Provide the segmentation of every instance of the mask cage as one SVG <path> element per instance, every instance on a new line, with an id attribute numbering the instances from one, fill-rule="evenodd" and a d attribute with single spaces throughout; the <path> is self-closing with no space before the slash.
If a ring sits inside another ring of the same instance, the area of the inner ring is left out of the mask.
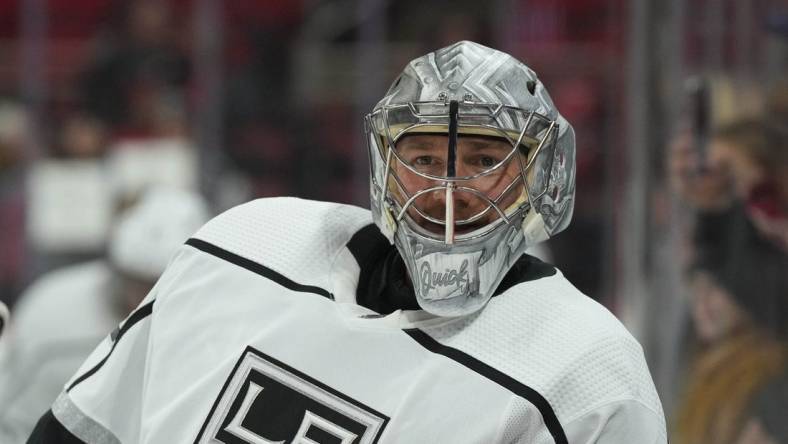
<path id="1" fill-rule="evenodd" d="M 450 120 L 450 102 L 432 101 L 387 105 L 366 116 L 373 194 L 381 211 L 393 211 L 392 217 L 398 225 L 404 220 L 421 237 L 450 243 L 484 236 L 502 223 L 509 223 L 530 208 L 540 209 L 539 202 L 549 188 L 554 152 L 559 129 L 556 122 L 540 114 L 501 104 L 469 102 L 459 102 L 456 114 L 457 134 L 491 137 L 508 142 L 512 148 L 503 159 L 480 172 L 463 176 L 429 173 L 418 169 L 402 158 L 396 147 L 401 138 L 411 134 L 449 134 Z M 512 162 L 516 162 L 519 173 L 497 196 L 489 196 L 482 190 L 469 186 L 469 182 L 495 174 Z M 482 210 L 462 220 L 453 219 L 452 193 L 467 193 L 485 204 Z M 446 210 L 443 218 L 429 215 L 415 204 L 418 198 L 429 193 L 447 193 Z M 435 184 L 413 193 L 407 191 L 396 171 L 400 167 Z M 453 236 L 453 227 L 472 224 L 487 215 L 491 210 L 499 214 L 495 221 L 472 232 L 457 236 Z M 443 236 L 422 228 L 407 212 L 411 207 L 424 220 L 447 227 Z M 501 200 L 524 184 L 525 192 L 506 208 L 501 207 Z M 447 218 L 452 221 L 452 227 L 448 227 Z"/>

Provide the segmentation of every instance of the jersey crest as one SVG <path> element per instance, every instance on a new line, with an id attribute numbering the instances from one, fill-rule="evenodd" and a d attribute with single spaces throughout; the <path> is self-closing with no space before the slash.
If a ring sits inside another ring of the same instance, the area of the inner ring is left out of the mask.
<path id="1" fill-rule="evenodd" d="M 388 417 L 357 401 L 253 348 L 248 346 L 227 380 L 203 425 L 195 443 L 254 444 L 370 444 L 377 443 L 388 421 Z"/>

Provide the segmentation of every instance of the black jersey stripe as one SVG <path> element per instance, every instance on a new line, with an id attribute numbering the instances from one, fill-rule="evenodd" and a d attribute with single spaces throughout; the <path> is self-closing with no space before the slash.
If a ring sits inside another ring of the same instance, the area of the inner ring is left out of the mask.
<path id="1" fill-rule="evenodd" d="M 269 268 L 263 265 L 238 255 L 208 242 L 195 238 L 191 238 L 185 243 L 206 253 L 226 261 L 271 280 L 288 289 L 299 292 L 304 292 L 317 294 L 333 300 L 333 295 L 328 291 L 320 287 L 300 284 Z"/>
<path id="2" fill-rule="evenodd" d="M 75 380 L 65 391 L 70 392 L 73 388 L 94 374 L 102 367 L 112 354 L 116 346 L 120 340 L 129 330 L 133 326 L 144 319 L 151 314 L 155 300 L 153 300 L 140 307 L 132 313 L 120 327 L 113 331 L 110 335 L 112 341 L 112 345 L 110 351 L 102 360 L 89 370 Z"/>
<path id="3" fill-rule="evenodd" d="M 29 444 L 50 444 L 54 443 L 63 444 L 84 444 L 84 442 L 75 436 L 57 420 L 50 409 L 40 418 L 26 443 Z"/>
<path id="4" fill-rule="evenodd" d="M 500 371 L 469 355 L 457 349 L 442 344 L 424 332 L 418 329 L 406 329 L 403 331 L 429 351 L 447 357 L 503 387 L 533 404 L 539 410 L 545 424 L 552 436 L 556 444 L 568 444 L 565 433 L 554 411 L 547 400 L 535 390 Z"/>

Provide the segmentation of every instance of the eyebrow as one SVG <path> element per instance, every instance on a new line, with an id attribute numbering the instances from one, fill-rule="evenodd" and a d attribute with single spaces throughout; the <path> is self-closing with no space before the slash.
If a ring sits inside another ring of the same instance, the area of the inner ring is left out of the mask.
<path id="1" fill-rule="evenodd" d="M 426 141 L 422 141 L 404 140 L 397 144 L 399 150 L 407 149 L 416 150 L 426 150 L 439 149 L 441 145 Z"/>
<path id="2" fill-rule="evenodd" d="M 458 140 L 462 141 L 463 145 L 467 145 L 470 149 L 476 151 L 486 149 L 490 149 L 503 150 L 507 151 L 511 149 L 510 145 L 497 140 L 488 140 L 476 138 L 466 138 L 461 135 Z M 418 140 L 410 139 L 403 139 L 397 143 L 399 150 L 427 150 L 442 149 L 446 147 L 446 144 L 442 143 L 436 143 L 433 141 Z"/>
<path id="3" fill-rule="evenodd" d="M 493 149 L 501 149 L 507 151 L 511 149 L 511 145 L 501 143 L 497 141 L 477 140 L 470 140 L 466 139 L 465 141 L 470 148 L 474 150 Z"/>

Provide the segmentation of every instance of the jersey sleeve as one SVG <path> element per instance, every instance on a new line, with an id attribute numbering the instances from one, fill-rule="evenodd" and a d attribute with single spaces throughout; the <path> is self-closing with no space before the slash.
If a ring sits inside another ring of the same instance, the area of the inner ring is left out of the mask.
<path id="1" fill-rule="evenodd" d="M 0 419 L 0 443 L 9 444 L 16 444 L 24 442 L 33 429 L 42 413 L 46 411 L 62 390 L 63 383 L 69 379 L 80 365 L 95 344 L 66 343 L 73 348 L 64 350 L 53 348 L 59 345 L 46 343 L 40 347 L 20 349 L 17 343 L 9 343 L 8 354 L 0 365 Z M 44 352 L 56 354 L 54 358 L 48 359 Z M 71 349 L 84 352 L 71 354 Z"/>
<path id="2" fill-rule="evenodd" d="M 620 400 L 599 406 L 566 424 L 565 429 L 567 436 L 568 442 L 580 444 L 602 443 L 611 444 L 627 444 L 636 442 L 646 444 L 667 444 L 667 439 L 664 418 L 661 414 L 652 410 L 643 404 L 635 400 Z"/>
<path id="3" fill-rule="evenodd" d="M 55 444 L 79 442 L 94 443 L 114 443 L 139 442 L 142 406 L 146 383 L 151 332 L 153 328 L 157 300 L 166 293 L 167 289 L 180 272 L 181 267 L 176 256 L 170 266 L 144 300 L 91 354 L 76 373 L 67 383 L 47 414 L 40 419 L 28 442 L 32 443 L 43 442 Z"/>
<path id="4" fill-rule="evenodd" d="M 528 402 L 520 398 L 514 397 L 507 414 L 503 419 L 501 430 L 495 442 L 523 444 L 552 444 L 565 442 L 572 444 L 594 444 L 598 443 L 611 444 L 666 444 L 667 440 L 665 428 L 664 417 L 638 401 L 630 399 L 604 403 L 562 425 L 562 434 L 558 436 L 552 434 L 539 415 L 529 414 Z"/>
<path id="5" fill-rule="evenodd" d="M 99 345 L 67 384 L 52 406 L 50 411 L 40 420 L 28 442 L 67 443 L 77 442 L 73 438 L 89 443 L 138 442 L 142 391 L 146 365 L 147 345 L 153 307 L 155 300 L 152 292 L 149 299 L 141 305 L 107 338 Z"/>

